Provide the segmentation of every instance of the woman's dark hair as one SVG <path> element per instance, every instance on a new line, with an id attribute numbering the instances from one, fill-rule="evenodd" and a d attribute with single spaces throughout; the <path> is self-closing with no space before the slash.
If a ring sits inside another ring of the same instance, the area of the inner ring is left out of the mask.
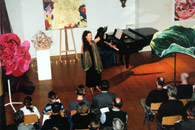
<path id="1" fill-rule="evenodd" d="M 90 33 L 92 33 L 90 31 L 86 30 L 85 30 L 82 35 L 82 41 L 84 45 L 83 51 L 87 51 L 89 47 L 90 46 L 88 40 L 87 42 L 86 36 Z"/>
<path id="2" fill-rule="evenodd" d="M 18 110 L 15 114 L 14 112 L 13 119 L 16 124 L 20 124 L 20 123 L 24 122 L 24 114 L 22 110 Z"/>
<path id="3" fill-rule="evenodd" d="M 31 107 L 32 103 L 32 98 L 29 96 L 28 96 L 24 98 L 24 104 L 29 111 L 34 112 L 32 105 Z"/>

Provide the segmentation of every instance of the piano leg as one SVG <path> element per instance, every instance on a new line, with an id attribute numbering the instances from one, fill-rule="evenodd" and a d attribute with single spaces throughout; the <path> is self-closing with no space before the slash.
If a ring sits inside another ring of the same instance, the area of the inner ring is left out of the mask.
<path id="1" fill-rule="evenodd" d="M 126 69 L 130 68 L 129 67 L 129 55 L 131 54 L 125 54 L 125 61 Z"/>

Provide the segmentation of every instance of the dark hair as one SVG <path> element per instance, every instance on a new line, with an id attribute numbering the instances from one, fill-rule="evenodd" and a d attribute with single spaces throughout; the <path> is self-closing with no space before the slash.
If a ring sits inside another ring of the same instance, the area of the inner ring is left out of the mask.
<path id="1" fill-rule="evenodd" d="M 167 86 L 167 90 L 169 94 L 171 97 L 175 97 L 176 99 L 177 95 L 177 88 L 175 86 L 169 85 Z"/>
<path id="2" fill-rule="evenodd" d="M 101 90 L 104 91 L 108 91 L 109 87 L 109 82 L 106 80 L 102 80 L 101 83 Z"/>
<path id="3" fill-rule="evenodd" d="M 55 99 L 56 99 L 56 93 L 54 91 L 50 91 L 48 94 L 48 98 L 52 100 Z"/>
<path id="4" fill-rule="evenodd" d="M 119 98 L 119 97 L 115 97 L 117 98 L 114 98 L 113 103 L 114 106 L 120 109 L 121 108 L 123 104 L 122 99 Z M 120 101 L 118 102 L 115 100 L 120 99 Z"/>
<path id="5" fill-rule="evenodd" d="M 56 102 L 52 104 L 52 108 L 51 108 L 54 114 L 55 113 L 60 113 L 61 107 L 61 103 L 57 102 Z"/>
<path id="6" fill-rule="evenodd" d="M 163 86 L 165 81 L 166 80 L 162 77 L 158 77 L 157 80 L 158 85 Z"/>
<path id="7" fill-rule="evenodd" d="M 13 119 L 16 124 L 20 124 L 20 123 L 24 122 L 24 114 L 22 110 L 19 110 L 15 113 L 14 114 Z"/>
<path id="8" fill-rule="evenodd" d="M 32 98 L 29 96 L 28 96 L 24 98 L 24 104 L 26 107 L 30 112 L 34 112 L 33 107 L 30 105 L 32 105 L 31 101 L 32 103 Z"/>
<path id="9" fill-rule="evenodd" d="M 191 116 L 195 117 L 195 101 L 192 101 L 187 110 L 188 110 L 190 116 Z"/>
<path id="10" fill-rule="evenodd" d="M 87 37 L 88 33 L 92 33 L 90 31 L 86 30 L 85 30 L 82 35 L 82 40 L 84 45 L 83 52 L 88 50 L 89 46 L 90 46 L 88 40 L 87 42 L 86 35 Z"/>
<path id="11" fill-rule="evenodd" d="M 98 130 L 96 129 L 100 128 L 100 121 L 98 120 L 92 120 L 90 123 L 90 130 Z"/>
<path id="12" fill-rule="evenodd" d="M 76 110 L 78 114 L 83 114 L 87 113 L 89 108 L 87 103 L 86 103 L 82 101 L 81 102 L 80 101 L 78 105 L 77 103 Z"/>
<path id="13" fill-rule="evenodd" d="M 84 95 L 85 94 L 85 90 L 84 85 L 79 85 L 76 90 L 76 94 L 79 95 Z"/>

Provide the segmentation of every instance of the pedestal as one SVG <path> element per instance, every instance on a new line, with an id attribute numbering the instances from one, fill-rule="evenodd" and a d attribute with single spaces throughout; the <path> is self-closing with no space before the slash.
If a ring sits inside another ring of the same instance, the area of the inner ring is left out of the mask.
<path id="1" fill-rule="evenodd" d="M 37 59 L 38 79 L 41 80 L 48 80 L 52 79 L 51 72 L 50 56 L 49 49 L 44 49 L 46 50 L 37 50 Z"/>

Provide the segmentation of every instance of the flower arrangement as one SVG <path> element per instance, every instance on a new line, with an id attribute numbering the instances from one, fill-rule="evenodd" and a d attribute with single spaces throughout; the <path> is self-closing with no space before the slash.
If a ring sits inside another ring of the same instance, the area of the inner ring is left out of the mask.
<path id="1" fill-rule="evenodd" d="M 31 57 L 29 52 L 28 52 L 30 45 L 29 41 L 25 41 L 21 44 L 20 45 L 21 41 L 20 39 L 16 34 L 12 33 L 6 33 L 8 34 L 4 34 L 0 35 L 0 66 L 1 66 L 3 71 L 5 71 L 5 74 L 8 75 L 12 75 L 16 77 L 22 76 L 29 68 L 29 65 L 31 61 Z"/>
<path id="2" fill-rule="evenodd" d="M 49 38 L 44 32 L 41 31 L 33 37 L 34 39 L 35 40 L 30 40 L 34 43 L 34 47 L 37 49 L 48 49 L 52 46 L 51 45 L 53 42 L 50 36 Z"/>

